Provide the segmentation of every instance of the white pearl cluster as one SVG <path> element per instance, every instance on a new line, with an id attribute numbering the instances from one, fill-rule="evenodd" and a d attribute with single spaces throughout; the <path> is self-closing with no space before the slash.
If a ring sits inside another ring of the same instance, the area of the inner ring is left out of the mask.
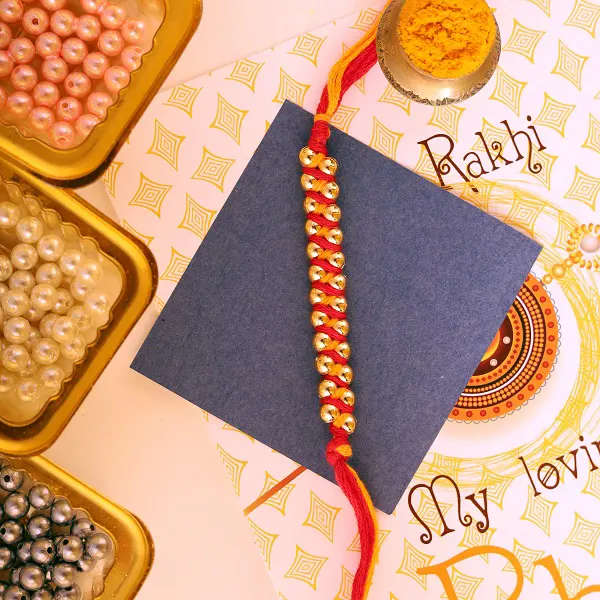
<path id="1" fill-rule="evenodd" d="M 72 374 L 75 364 L 84 358 L 87 347 L 97 338 L 97 330 L 108 322 L 112 304 L 111 295 L 105 291 L 106 285 L 103 266 L 108 262 L 97 250 L 90 252 L 89 240 L 84 240 L 78 235 L 65 235 L 65 229 L 55 213 L 41 209 L 37 201 L 29 208 L 26 202 L 18 203 L 18 196 L 10 200 L 0 201 L 0 331 L 0 405 L 19 404 L 12 412 L 20 414 L 22 419 L 29 419 L 38 414 L 48 400 L 60 391 L 63 381 Z M 15 243 L 8 249 L 6 239 L 11 239 Z M 6 417 L 1 407 L 0 417 Z"/>

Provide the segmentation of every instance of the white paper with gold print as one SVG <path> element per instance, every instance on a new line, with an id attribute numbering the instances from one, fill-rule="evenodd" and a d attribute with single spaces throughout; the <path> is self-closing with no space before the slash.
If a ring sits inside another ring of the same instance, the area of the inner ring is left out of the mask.
<path id="1" fill-rule="evenodd" d="M 370 598 L 381 600 L 448 598 L 479 600 L 579 598 L 600 588 L 597 554 L 600 550 L 600 449 L 594 442 L 600 439 L 600 274 L 575 266 L 545 287 L 532 279 L 537 300 L 524 296 L 519 309 L 532 338 L 529 356 L 555 348 L 560 354 L 546 359 L 546 371 L 523 366 L 518 376 L 531 378 L 532 391 L 521 401 L 500 389 L 503 418 L 478 418 L 478 400 L 464 400 L 476 423 L 449 419 L 414 479 L 413 487 L 444 474 L 457 484 L 461 499 L 462 524 L 457 514 L 457 493 L 448 478 L 435 483 L 435 498 L 425 489 L 414 489 L 411 505 L 423 524 L 412 514 L 406 493 L 393 516 L 380 515 L 380 558 Z M 428 107 L 410 102 L 392 90 L 377 67 L 350 90 L 335 118 L 335 125 L 391 158 L 439 183 L 428 149 L 437 162 L 454 145 L 450 158 L 471 181 L 467 183 L 453 166 L 443 178 L 455 193 L 540 241 L 546 247 L 534 270 L 538 280 L 570 256 L 569 237 L 579 224 L 600 223 L 596 208 L 600 191 L 600 44 L 597 36 L 600 5 L 584 0 L 497 0 L 493 3 L 504 41 L 499 71 L 478 95 L 459 106 Z M 161 278 L 156 306 L 162 308 L 286 97 L 313 112 L 330 66 L 372 23 L 381 4 L 158 95 L 106 174 L 105 183 L 125 227 L 147 243 L 158 259 Z M 337 487 L 306 471 L 265 500 L 265 494 L 299 466 L 217 419 L 205 414 L 242 508 L 247 506 L 257 545 L 282 600 L 348 600 L 358 558 L 356 528 L 350 508 Z M 520 331 L 508 323 L 508 335 L 498 336 L 496 353 L 516 342 Z M 538 339 L 539 327 L 553 323 L 554 343 Z M 501 142 L 504 160 L 489 161 L 493 142 Z M 438 565 L 470 549 L 474 556 L 444 567 Z M 498 360 L 493 348 L 485 367 Z M 522 158 L 511 140 L 509 130 L 515 135 Z"/>

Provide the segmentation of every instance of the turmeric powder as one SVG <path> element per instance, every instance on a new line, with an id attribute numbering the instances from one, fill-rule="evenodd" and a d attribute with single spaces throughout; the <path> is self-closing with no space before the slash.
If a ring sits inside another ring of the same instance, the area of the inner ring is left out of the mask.
<path id="1" fill-rule="evenodd" d="M 496 23 L 491 11 L 485 0 L 407 0 L 401 11 L 398 30 L 401 45 L 414 66 L 438 78 L 457 78 L 473 72 L 482 65 L 490 52 L 496 38 Z"/>

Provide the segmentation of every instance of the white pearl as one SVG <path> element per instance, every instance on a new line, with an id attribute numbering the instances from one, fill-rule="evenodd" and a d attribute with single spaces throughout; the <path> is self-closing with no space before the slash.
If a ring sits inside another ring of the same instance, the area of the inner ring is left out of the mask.
<path id="1" fill-rule="evenodd" d="M 22 317 L 13 317 L 5 321 L 3 328 L 3 334 L 6 340 L 7 340 L 13 344 L 22 344 L 28 340 L 31 332 L 31 327 L 29 321 Z"/>
<path id="2" fill-rule="evenodd" d="M 16 381 L 16 376 L 12 373 L 3 368 L 0 371 L 0 393 L 5 393 L 9 392 L 14 388 Z"/>
<path id="3" fill-rule="evenodd" d="M 38 371 L 39 365 L 37 362 L 30 357 L 26 366 L 26 367 L 19 372 L 19 375 L 23 377 L 29 377 L 34 375 Z"/>
<path id="4" fill-rule="evenodd" d="M 20 400 L 24 402 L 29 402 L 34 401 L 38 398 L 40 391 L 40 384 L 35 379 L 31 378 L 26 378 L 28 379 L 23 379 L 17 383 L 16 389 L 17 395 Z"/>
<path id="5" fill-rule="evenodd" d="M 91 329 L 93 323 L 91 317 L 80 304 L 68 310 L 67 316 L 71 318 L 75 323 L 77 327 L 80 332 L 86 332 Z"/>
<path id="6" fill-rule="evenodd" d="M 84 309 L 94 318 L 100 318 L 105 317 L 109 309 L 109 304 L 108 297 L 102 292 L 94 290 L 87 294 L 84 301 Z"/>
<path id="7" fill-rule="evenodd" d="M 16 372 L 22 370 L 27 366 L 29 359 L 29 354 L 23 346 L 19 345 L 11 345 L 2 352 L 2 363 L 4 367 L 10 371 Z"/>
<path id="8" fill-rule="evenodd" d="M 98 262 L 91 259 L 87 259 L 82 261 L 76 270 L 76 280 L 91 288 L 96 286 L 100 283 L 103 273 L 101 265 Z"/>
<path id="9" fill-rule="evenodd" d="M 17 224 L 15 232 L 20 241 L 31 244 L 38 242 L 42 236 L 44 231 L 43 223 L 38 218 L 31 216 L 20 219 Z"/>
<path id="10" fill-rule="evenodd" d="M 71 293 L 76 300 L 83 301 L 88 293 L 90 292 L 92 288 L 83 283 L 79 281 L 75 280 L 71 284 L 69 289 Z"/>
<path id="11" fill-rule="evenodd" d="M 61 285 L 63 278 L 63 274 L 59 267 L 54 263 L 44 263 L 36 270 L 36 280 L 38 284 L 47 283 L 52 285 L 57 288 Z"/>
<path id="12" fill-rule="evenodd" d="M 600 238 L 592 234 L 588 233 L 583 236 L 583 237 L 580 243 L 580 249 L 584 252 L 591 254 L 598 252 L 600 249 Z"/>
<path id="13" fill-rule="evenodd" d="M 81 359 L 85 355 L 86 347 L 86 342 L 82 335 L 78 335 L 71 344 L 60 344 L 61 352 L 62 356 L 71 360 L 77 361 Z"/>
<path id="14" fill-rule="evenodd" d="M 8 287 L 6 284 L 2 283 L 0 283 L 0 297 L 5 293 L 7 292 L 9 288 Z M 12 267 L 12 262 L 11 265 Z"/>
<path id="15" fill-rule="evenodd" d="M 19 207 L 14 204 L 10 202 L 0 202 L 0 228 L 7 229 L 15 226 L 19 220 L 20 216 L 20 212 Z"/>
<path id="16" fill-rule="evenodd" d="M 31 272 L 27 271 L 23 271 L 19 270 L 14 272 L 9 279 L 9 289 L 20 289 L 24 291 L 28 294 L 30 294 L 36 283 L 35 278 Z"/>
<path id="17" fill-rule="evenodd" d="M 42 260 L 49 262 L 58 261 L 64 252 L 65 248 L 65 242 L 63 238 L 54 234 L 49 234 L 42 237 L 37 244 L 37 251 Z"/>
<path id="18" fill-rule="evenodd" d="M 13 271 L 13 266 L 12 262 L 9 257 L 3 254 L 0 254 L 0 281 L 5 281 L 9 279 Z"/>
<path id="19" fill-rule="evenodd" d="M 84 254 L 80 251 L 75 249 L 71 249 L 65 251 L 59 260 L 59 265 L 61 270 L 66 276 L 70 277 L 75 276 L 77 267 L 84 259 Z"/>
<path id="20" fill-rule="evenodd" d="M 32 353 L 35 360 L 42 365 L 49 365 L 55 363 L 59 358 L 61 353 L 59 345 L 55 340 L 48 338 L 42 338 L 33 345 Z"/>
<path id="21" fill-rule="evenodd" d="M 51 313 L 42 318 L 39 324 L 39 329 L 42 336 L 48 338 L 52 337 L 52 327 L 54 323 L 59 317 L 59 315 Z"/>
<path id="22" fill-rule="evenodd" d="M 61 344 L 70 344 L 74 341 L 78 334 L 78 330 L 77 326 L 73 320 L 66 316 L 60 316 L 54 323 L 52 327 L 52 338 Z"/>
<path id="23" fill-rule="evenodd" d="M 39 257 L 35 247 L 29 244 L 21 243 L 13 247 L 11 254 L 11 259 L 15 268 L 22 270 L 28 270 L 33 268 L 37 264 Z"/>
<path id="24" fill-rule="evenodd" d="M 38 328 L 32 327 L 30 335 L 27 341 L 22 344 L 30 353 L 34 343 L 43 337 Z"/>
<path id="25" fill-rule="evenodd" d="M 30 307 L 30 301 L 28 295 L 21 290 L 10 290 L 0 297 L 0 303 L 4 311 L 6 317 L 18 317 L 23 315 Z"/>
<path id="26" fill-rule="evenodd" d="M 55 287 L 47 283 L 43 283 L 35 286 L 31 292 L 31 304 L 36 308 L 45 311 L 49 311 L 55 306 L 58 301 L 58 293 Z"/>
<path id="27" fill-rule="evenodd" d="M 47 311 L 37 308 L 32 306 L 25 312 L 23 316 L 29 321 L 33 323 L 39 322 L 45 315 Z"/>
<path id="28" fill-rule="evenodd" d="M 73 297 L 68 290 L 61 288 L 57 290 L 58 299 L 52 311 L 59 315 L 66 315 L 69 309 L 73 307 L 75 303 L 75 301 Z"/>
<path id="29" fill-rule="evenodd" d="M 41 367 L 38 373 L 38 378 L 41 384 L 46 388 L 52 391 L 58 391 L 60 388 L 62 383 L 65 378 L 65 372 L 59 365 L 53 364 L 54 365 Z"/>

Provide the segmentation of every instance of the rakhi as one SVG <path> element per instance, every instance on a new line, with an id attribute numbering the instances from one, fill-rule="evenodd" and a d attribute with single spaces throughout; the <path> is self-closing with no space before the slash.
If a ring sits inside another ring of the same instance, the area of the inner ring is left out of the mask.
<path id="1" fill-rule="evenodd" d="M 310 300 L 313 310 L 311 319 L 315 332 L 313 344 L 317 352 L 316 367 L 322 378 L 318 391 L 321 402 L 321 418 L 329 424 L 332 438 L 327 447 L 326 456 L 334 470 L 336 481 L 352 505 L 357 520 L 361 551 L 360 562 L 354 578 L 351 600 L 365 600 L 368 594 L 377 558 L 377 523 L 375 510 L 368 491 L 357 473 L 347 462 L 353 454 L 349 438 L 357 426 L 354 414 L 355 397 L 350 387 L 354 373 L 349 365 L 350 349 L 347 339 L 349 328 L 346 312 L 347 302 L 345 297 L 346 279 L 343 273 L 345 259 L 342 249 L 343 234 L 340 226 L 341 210 L 336 203 L 340 190 L 335 177 L 338 166 L 336 160 L 327 155 L 327 141 L 331 134 L 329 124 L 347 90 L 377 63 L 376 44 L 377 21 L 370 31 L 338 61 L 331 71 L 317 110 L 311 135 L 307 147 L 302 149 L 299 156 L 303 169 L 301 185 L 305 193 L 304 209 L 307 215 L 306 230 L 308 238 L 307 255 L 310 260 L 309 279 L 311 283 Z"/>

